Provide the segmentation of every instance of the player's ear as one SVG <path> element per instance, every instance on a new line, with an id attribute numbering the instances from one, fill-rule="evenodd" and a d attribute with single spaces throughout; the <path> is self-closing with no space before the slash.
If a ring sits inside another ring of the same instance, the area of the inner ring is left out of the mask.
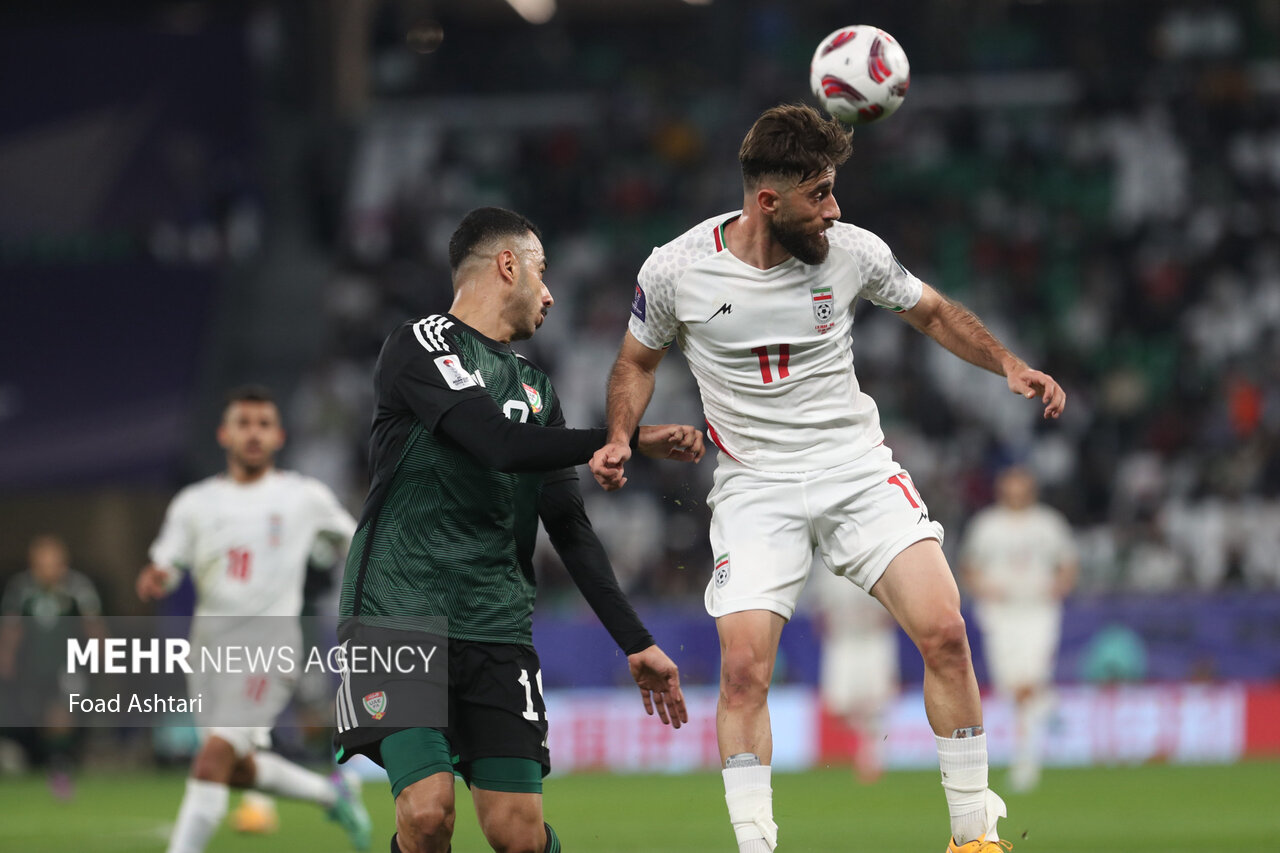
<path id="1" fill-rule="evenodd" d="M 780 194 L 771 187 L 763 186 L 756 191 L 756 202 L 760 210 L 767 215 L 773 216 L 777 211 L 781 198 Z"/>
<path id="2" fill-rule="evenodd" d="M 228 431 L 225 422 L 219 424 L 216 435 L 219 446 L 224 449 L 228 449 L 230 445 L 230 440 Z"/>
<path id="3" fill-rule="evenodd" d="M 500 275 L 505 279 L 513 281 L 517 278 L 518 259 L 515 253 L 510 249 L 502 249 L 497 256 L 497 261 Z"/>

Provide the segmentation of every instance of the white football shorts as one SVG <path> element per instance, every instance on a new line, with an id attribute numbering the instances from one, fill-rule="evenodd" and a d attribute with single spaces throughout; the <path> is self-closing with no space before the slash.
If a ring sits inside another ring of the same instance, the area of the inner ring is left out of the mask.
<path id="1" fill-rule="evenodd" d="M 859 713 L 870 714 L 881 711 L 898 693 L 898 649 L 895 629 L 855 634 L 832 633 L 822 641 L 819 684 L 822 701 L 830 712 L 840 715 Z"/>
<path id="2" fill-rule="evenodd" d="M 713 512 L 710 531 L 714 568 L 704 596 L 706 610 L 714 617 L 747 610 L 769 610 L 791 619 L 815 553 L 834 574 L 845 576 L 869 592 L 893 558 L 910 545 L 926 539 L 943 540 L 943 528 L 933 520 L 905 470 L 893 460 L 891 451 L 882 444 L 856 460 L 834 468 L 802 473 L 766 472 L 748 468 L 721 454 L 708 502 Z"/>
<path id="3" fill-rule="evenodd" d="M 976 611 L 983 642 L 983 656 L 986 662 L 990 680 L 998 692 L 1011 693 L 1023 687 L 1043 687 L 1052 683 L 1056 655 L 1061 636 L 1062 608 L 1058 602 L 977 602 Z"/>
<path id="4" fill-rule="evenodd" d="M 289 703 L 297 679 L 274 673 L 201 675 L 197 673 L 188 676 L 188 684 L 191 698 L 201 695 L 200 710 L 195 717 L 201 741 L 210 736 L 218 736 L 232 745 L 239 759 L 254 751 L 269 749 L 271 745 L 270 733 L 276 719 Z"/>

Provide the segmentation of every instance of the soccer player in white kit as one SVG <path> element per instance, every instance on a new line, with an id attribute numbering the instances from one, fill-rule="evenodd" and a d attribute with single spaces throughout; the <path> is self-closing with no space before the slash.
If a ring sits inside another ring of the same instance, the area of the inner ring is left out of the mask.
<path id="1" fill-rule="evenodd" d="M 312 478 L 274 468 L 274 458 L 285 440 L 278 409 L 267 389 L 249 386 L 231 392 L 216 436 L 227 456 L 227 471 L 184 488 L 171 503 L 150 553 L 151 562 L 138 576 L 137 593 L 145 601 L 165 596 L 178 585 L 183 570 L 192 574 L 198 598 L 190 632 L 194 657 L 200 647 L 216 648 L 220 644 L 300 649 L 302 636 L 299 622 L 308 557 L 318 536 L 348 547 L 357 523 L 325 485 Z M 229 787 L 252 788 L 272 794 L 316 802 L 344 827 L 356 849 L 368 849 L 371 823 L 350 775 L 327 778 L 270 752 L 270 726 L 289 701 L 293 680 L 278 670 L 268 673 L 246 671 L 243 677 L 205 676 L 198 669 L 189 679 L 190 695 L 202 694 L 202 711 L 215 725 L 201 728 L 202 744 L 194 760 L 167 853 L 201 853 L 227 812 Z M 254 725 L 221 725 L 242 719 Z"/>
<path id="2" fill-rule="evenodd" d="M 1033 789 L 1039 781 L 1042 746 L 1052 704 L 1052 678 L 1062 625 L 1062 601 L 1075 585 L 1078 572 L 1077 556 L 1069 524 L 1059 511 L 1037 501 L 1037 485 L 1031 472 L 1019 466 L 1003 470 L 996 480 L 997 504 L 974 515 L 960 550 L 961 580 L 977 601 L 976 614 L 983 639 L 984 654 L 995 689 L 1015 701 L 1015 745 L 1009 780 L 1012 790 L 1023 792 Z"/>
<path id="3" fill-rule="evenodd" d="M 767 853 L 777 846 L 769 766 L 772 745 L 767 696 L 782 627 L 792 614 L 815 552 L 828 568 L 871 592 L 896 619 L 923 654 L 925 706 L 937 743 L 951 826 L 950 850 L 972 853 L 999 849 L 995 821 L 1006 812 L 1002 800 L 987 788 L 987 754 L 980 699 L 954 580 L 940 546 L 942 533 L 909 477 L 884 444 L 875 403 L 861 391 L 853 367 L 850 332 L 858 297 L 893 311 L 961 358 L 1005 377 L 1011 392 L 1043 402 L 1045 418 L 1059 416 L 1066 396 L 1054 380 L 1016 357 L 970 313 L 909 273 L 875 233 L 837 221 L 841 215 L 833 194 L 836 168 L 851 154 L 850 132 L 805 105 L 770 108 L 756 121 L 740 148 L 744 193 L 743 210 L 714 216 L 654 252 L 640 271 L 629 328 L 610 376 L 608 394 L 609 443 L 594 454 L 591 471 L 606 490 L 623 486 L 629 439 L 652 395 L 657 367 L 670 343 L 678 342 L 699 385 L 710 436 L 721 450 L 710 496 L 713 568 L 704 603 L 717 622 L 722 658 L 717 727 L 728 810 L 741 853 Z"/>
<path id="4" fill-rule="evenodd" d="M 893 619 L 878 601 L 847 578 L 824 571 L 812 571 L 805 593 L 821 638 L 821 656 L 819 670 L 819 694 L 826 710 L 839 717 L 857 736 L 851 756 L 858 780 L 868 784 L 877 780 L 883 772 L 883 754 L 888 712 L 899 691 L 898 633 Z"/>

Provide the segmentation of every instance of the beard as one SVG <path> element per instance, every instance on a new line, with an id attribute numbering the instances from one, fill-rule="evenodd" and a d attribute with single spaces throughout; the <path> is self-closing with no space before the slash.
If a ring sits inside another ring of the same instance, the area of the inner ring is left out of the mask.
<path id="1" fill-rule="evenodd" d="M 232 452 L 231 456 L 234 463 L 251 476 L 257 476 L 273 466 L 274 462 L 273 454 L 265 453 L 252 454 L 243 452 Z"/>
<path id="2" fill-rule="evenodd" d="M 516 341 L 530 339 L 537 330 L 539 317 L 545 317 L 545 313 L 528 279 L 528 274 L 521 270 L 517 284 L 516 292 L 505 310 L 505 318 L 513 330 L 511 340 Z"/>
<path id="3" fill-rule="evenodd" d="M 767 222 L 771 237 L 791 255 L 806 265 L 820 265 L 827 259 L 830 247 L 824 232 L 814 233 L 806 232 L 790 218 L 780 212 Z"/>

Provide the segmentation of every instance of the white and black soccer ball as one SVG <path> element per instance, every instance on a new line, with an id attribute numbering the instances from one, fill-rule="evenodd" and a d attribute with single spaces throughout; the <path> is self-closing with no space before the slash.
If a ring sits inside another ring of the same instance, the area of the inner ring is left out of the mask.
<path id="1" fill-rule="evenodd" d="M 826 111 L 839 120 L 852 125 L 867 124 L 880 120 L 892 114 L 901 106 L 910 85 L 910 67 L 905 51 L 893 37 L 885 31 L 871 25 L 856 25 L 840 28 L 822 39 L 814 53 L 810 68 L 810 87 Z"/>

